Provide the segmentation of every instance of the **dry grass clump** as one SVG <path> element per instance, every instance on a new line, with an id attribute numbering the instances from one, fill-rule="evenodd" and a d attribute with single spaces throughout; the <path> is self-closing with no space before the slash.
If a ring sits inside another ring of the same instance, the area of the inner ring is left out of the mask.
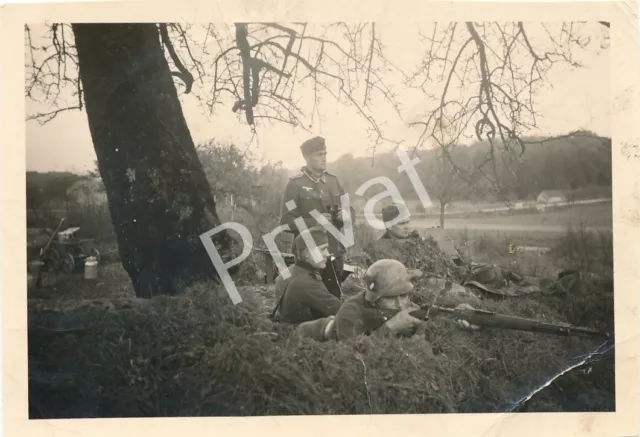
<path id="1" fill-rule="evenodd" d="M 565 265 L 568 265 L 586 272 L 602 274 L 608 275 L 612 275 L 613 265 L 613 233 L 611 230 L 607 231 L 593 231 L 587 230 L 583 224 L 573 227 L 569 227 L 565 233 L 556 241 L 551 253 L 557 259 L 563 261 Z"/>

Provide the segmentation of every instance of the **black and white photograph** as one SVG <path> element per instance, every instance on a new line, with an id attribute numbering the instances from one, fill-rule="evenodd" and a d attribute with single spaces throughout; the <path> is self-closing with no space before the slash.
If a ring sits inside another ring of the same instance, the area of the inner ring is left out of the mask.
<path id="1" fill-rule="evenodd" d="M 613 23 L 606 13 L 599 19 L 525 15 L 417 16 L 408 21 L 378 15 L 377 20 L 240 20 L 175 14 L 175 21 L 59 19 L 60 13 L 22 23 L 24 165 L 20 226 L 26 231 L 26 248 L 2 246 L 3 263 L 21 271 L 27 420 L 620 412 L 619 391 L 637 381 L 637 362 L 626 380 L 616 367 L 620 277 L 616 212 L 625 198 L 615 196 L 617 151 L 637 149 L 615 139 Z"/>

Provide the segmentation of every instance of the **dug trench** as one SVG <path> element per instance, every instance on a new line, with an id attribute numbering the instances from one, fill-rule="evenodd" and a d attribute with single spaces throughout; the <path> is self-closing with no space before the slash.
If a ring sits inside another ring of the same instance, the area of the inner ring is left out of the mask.
<path id="1" fill-rule="evenodd" d="M 158 297 L 148 300 L 136 299 L 125 271 L 116 263 L 101 266 L 99 281 L 90 284 L 78 276 L 60 276 L 52 287 L 30 292 L 28 303 L 29 413 L 31 419 L 46 418 L 293 415 L 308 414 L 412 414 L 510 411 L 519 401 L 601 345 L 601 341 L 579 336 L 567 337 L 491 329 L 468 333 L 447 317 L 433 318 L 415 338 L 320 343 L 299 337 L 287 326 L 274 324 L 266 317 L 272 304 L 272 286 L 247 284 L 239 288 L 244 302 L 234 307 L 221 289 L 210 283 L 182 290 L 179 295 Z M 569 371 L 521 405 L 515 411 L 614 411 L 615 366 L 612 355 L 602 360 Z M 483 308 L 548 321 L 563 321 L 605 329 L 613 325 L 613 304 L 608 294 L 583 286 L 572 295 L 527 296 L 512 300 L 483 300 Z"/>

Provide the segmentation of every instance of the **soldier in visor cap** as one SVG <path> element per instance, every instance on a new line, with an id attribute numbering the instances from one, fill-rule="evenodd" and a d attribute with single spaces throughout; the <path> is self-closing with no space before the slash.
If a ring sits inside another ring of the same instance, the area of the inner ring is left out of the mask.
<path id="1" fill-rule="evenodd" d="M 381 238 L 384 239 L 396 239 L 401 240 L 409 238 L 419 238 L 417 231 L 410 228 L 411 215 L 406 205 L 398 204 L 390 204 L 382 208 L 382 219 L 386 225 L 386 231 Z M 398 217 L 403 217 L 397 222 L 392 224 L 392 222 L 398 219 Z"/>
<path id="2" fill-rule="evenodd" d="M 306 141 L 299 147 L 307 164 L 299 170 L 301 171 L 291 178 L 286 186 L 281 207 L 281 214 L 280 225 L 288 225 L 290 230 L 296 237 L 300 232 L 294 220 L 301 217 L 307 228 L 322 226 L 311 215 L 311 211 L 316 210 L 334 225 L 339 231 L 344 231 L 340 209 L 340 197 L 346 193 L 336 176 L 326 172 L 326 161 L 327 151 L 325 139 L 318 136 Z M 341 286 L 346 248 L 332 235 L 328 235 L 329 243 L 329 261 L 322 272 L 322 279 L 329 292 L 341 300 Z M 355 211 L 350 207 L 350 217 L 352 221 L 355 216 Z M 288 204 L 292 206 L 290 210 Z M 293 249 L 295 255 L 295 245 Z"/>
<path id="3" fill-rule="evenodd" d="M 390 239 L 401 242 L 413 239 L 421 240 L 422 238 L 418 232 L 410 227 L 411 218 L 410 213 L 406 205 L 391 204 L 385 206 L 382 210 L 382 218 L 386 224 L 386 231 L 380 239 Z M 447 254 L 456 265 L 461 265 L 462 261 L 458 252 L 452 240 L 443 229 L 429 229 L 424 232 L 428 235 L 431 235 L 436 241 L 440 250 Z M 405 217 L 398 222 L 393 224 L 389 223 L 394 221 L 399 217 Z"/>
<path id="4" fill-rule="evenodd" d="M 341 304 L 341 300 L 328 291 L 322 280 L 322 272 L 326 266 L 329 255 L 327 233 L 323 227 L 313 227 L 298 234 L 294 240 L 296 251 L 296 262 L 289 268 L 290 276 L 286 279 L 280 274 L 276 279 L 276 307 L 273 314 L 273 319 L 278 322 L 298 324 L 332 316 L 336 314 Z M 314 241 L 309 246 L 305 240 L 305 237 Z"/>

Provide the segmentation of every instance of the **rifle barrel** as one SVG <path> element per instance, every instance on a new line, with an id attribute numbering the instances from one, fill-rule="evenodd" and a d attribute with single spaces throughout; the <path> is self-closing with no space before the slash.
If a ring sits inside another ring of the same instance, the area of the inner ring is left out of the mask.
<path id="1" fill-rule="evenodd" d="M 608 333 L 587 328 L 562 324 L 556 324 L 518 317 L 500 314 L 482 310 L 454 309 L 436 306 L 432 306 L 432 311 L 437 311 L 452 314 L 456 317 L 465 320 L 471 324 L 505 329 L 527 331 L 567 336 L 574 334 L 574 333 L 600 337 L 611 337 Z"/>

